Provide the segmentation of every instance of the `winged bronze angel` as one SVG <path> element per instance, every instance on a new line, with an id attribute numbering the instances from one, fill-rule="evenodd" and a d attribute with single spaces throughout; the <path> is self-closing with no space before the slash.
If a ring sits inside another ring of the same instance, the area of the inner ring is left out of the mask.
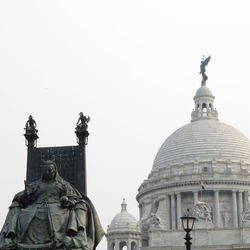
<path id="1" fill-rule="evenodd" d="M 204 56 L 203 55 L 203 60 L 201 62 L 200 69 L 200 73 L 202 76 L 202 83 L 201 81 L 202 86 L 205 86 L 206 84 L 206 82 L 208 78 L 206 74 L 205 75 L 206 70 L 205 68 L 209 62 L 211 57 L 212 56 L 210 56 L 205 59 L 204 60 Z"/>

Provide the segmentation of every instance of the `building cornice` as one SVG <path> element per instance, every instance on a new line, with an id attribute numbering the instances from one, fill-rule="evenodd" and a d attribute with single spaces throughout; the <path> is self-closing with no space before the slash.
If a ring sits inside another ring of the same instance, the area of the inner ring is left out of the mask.
<path id="1" fill-rule="evenodd" d="M 142 188 L 139 192 L 136 197 L 137 201 L 143 196 L 148 194 L 149 193 L 154 192 L 158 190 L 168 189 L 178 187 L 184 187 L 186 188 L 182 191 L 184 192 L 188 190 L 186 187 L 196 186 L 200 186 L 200 181 L 196 180 L 192 180 L 188 181 L 184 181 L 169 183 L 160 184 L 156 185 L 151 185 L 150 187 Z M 206 179 L 203 181 L 205 181 L 207 189 L 209 190 L 209 184 L 210 185 L 231 185 L 231 186 L 230 190 L 234 190 L 233 186 L 237 185 L 250 187 L 250 181 L 238 180 L 212 180 Z M 214 190 L 212 189 L 210 189 L 210 190 Z"/>

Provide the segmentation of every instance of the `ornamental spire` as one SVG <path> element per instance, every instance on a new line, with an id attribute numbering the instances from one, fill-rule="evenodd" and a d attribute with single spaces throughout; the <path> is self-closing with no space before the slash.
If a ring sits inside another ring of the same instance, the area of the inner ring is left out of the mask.
<path id="1" fill-rule="evenodd" d="M 206 82 L 208 78 L 205 73 L 206 72 L 205 68 L 209 62 L 211 57 L 210 56 L 205 59 L 205 56 L 203 56 L 203 59 L 200 66 L 200 74 L 202 75 L 202 79 L 201 86 L 197 91 L 195 96 L 194 97 L 195 107 L 192 112 L 191 115 L 191 121 L 193 122 L 199 120 L 209 119 L 218 120 L 218 113 L 216 109 L 214 107 L 214 100 L 215 98 L 210 89 L 206 86 Z"/>
<path id="2" fill-rule="evenodd" d="M 126 204 L 124 197 L 123 199 L 123 203 L 122 201 L 121 208 L 122 208 L 121 211 L 127 211 L 127 202 Z"/>
<path id="3" fill-rule="evenodd" d="M 201 86 L 206 86 L 206 82 L 208 78 L 206 74 L 205 75 L 206 70 L 205 68 L 209 62 L 211 57 L 212 56 L 210 56 L 205 59 L 204 60 L 205 56 L 203 54 L 203 58 L 201 62 L 200 69 L 200 74 L 202 75 L 202 79 Z"/>

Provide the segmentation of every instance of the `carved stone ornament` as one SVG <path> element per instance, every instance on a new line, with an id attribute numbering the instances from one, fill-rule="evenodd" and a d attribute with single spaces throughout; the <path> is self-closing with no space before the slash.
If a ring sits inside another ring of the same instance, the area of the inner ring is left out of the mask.
<path id="1" fill-rule="evenodd" d="M 149 223 L 152 225 L 157 226 L 161 224 L 161 220 L 159 216 L 153 213 L 152 212 L 149 218 Z"/>
<path id="2" fill-rule="evenodd" d="M 242 222 L 245 223 L 250 223 L 250 210 L 248 209 L 244 211 L 243 212 L 241 218 Z"/>
<path id="3" fill-rule="evenodd" d="M 148 230 L 149 228 L 160 227 L 161 227 L 161 220 L 159 216 L 154 213 L 152 213 L 148 216 L 149 217 L 140 222 L 142 223 L 141 224 L 142 230 Z"/>
<path id="4" fill-rule="evenodd" d="M 193 216 L 199 221 L 212 222 L 212 208 L 208 203 L 204 202 L 198 201 L 195 205 L 192 210 L 193 212 Z"/>
<path id="5" fill-rule="evenodd" d="M 231 225 L 231 215 L 228 211 L 224 211 L 222 214 L 223 223 L 224 227 L 227 227 Z"/>

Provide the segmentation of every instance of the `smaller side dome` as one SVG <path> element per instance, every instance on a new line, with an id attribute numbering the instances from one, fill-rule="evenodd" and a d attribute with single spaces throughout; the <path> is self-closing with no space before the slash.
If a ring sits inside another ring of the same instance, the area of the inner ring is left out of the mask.
<path id="1" fill-rule="evenodd" d="M 201 86 L 197 91 L 195 97 L 193 98 L 204 97 L 214 97 L 210 89 L 206 86 Z"/>
<path id="2" fill-rule="evenodd" d="M 136 232 L 140 231 L 138 222 L 134 216 L 127 212 L 127 205 L 125 201 L 125 199 L 123 199 L 123 201 L 121 205 L 121 212 L 116 215 L 111 222 L 110 226 L 109 226 L 107 231 L 108 233 L 112 232 L 123 231 L 136 231 Z"/>

